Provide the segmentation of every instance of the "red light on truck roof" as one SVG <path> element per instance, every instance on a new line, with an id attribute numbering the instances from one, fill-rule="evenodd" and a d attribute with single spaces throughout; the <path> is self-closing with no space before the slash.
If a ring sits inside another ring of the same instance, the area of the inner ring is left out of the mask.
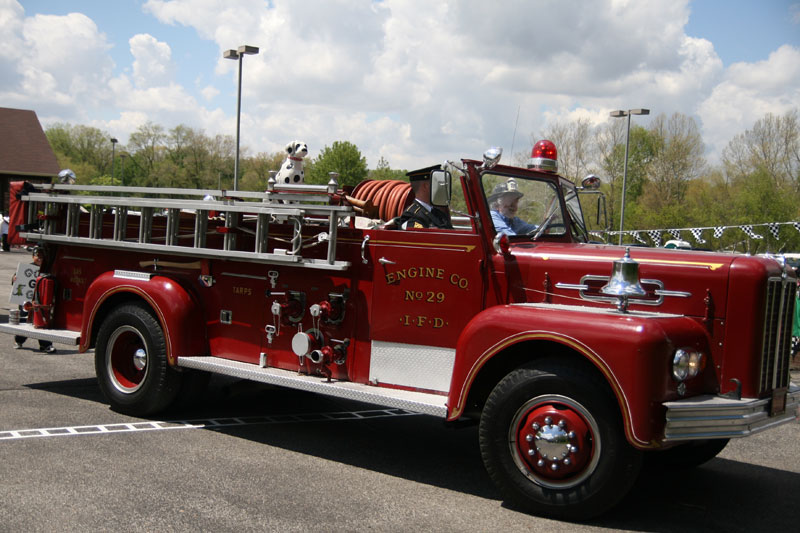
<path id="1" fill-rule="evenodd" d="M 552 141 L 546 140 L 539 140 L 534 146 L 527 167 L 533 169 L 550 172 L 557 172 L 557 150 L 555 145 Z"/>

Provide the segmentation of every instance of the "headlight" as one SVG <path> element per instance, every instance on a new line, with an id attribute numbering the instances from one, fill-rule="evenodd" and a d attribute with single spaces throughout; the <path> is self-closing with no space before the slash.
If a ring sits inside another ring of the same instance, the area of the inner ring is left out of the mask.
<path id="1" fill-rule="evenodd" d="M 673 359 L 672 372 L 674 379 L 681 382 L 695 377 L 704 369 L 705 363 L 705 358 L 703 353 L 689 349 L 681 348 L 676 351 Z"/>

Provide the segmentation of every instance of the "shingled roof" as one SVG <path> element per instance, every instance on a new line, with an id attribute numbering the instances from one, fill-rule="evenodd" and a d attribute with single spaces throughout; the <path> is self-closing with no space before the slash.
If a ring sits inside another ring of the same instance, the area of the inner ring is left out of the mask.
<path id="1" fill-rule="evenodd" d="M 41 125 L 34 111 L 8 108 L 0 108 L 0 174 L 10 174 L 22 176 L 39 176 L 54 177 L 59 173 L 59 165 L 56 157 L 45 135 Z"/>

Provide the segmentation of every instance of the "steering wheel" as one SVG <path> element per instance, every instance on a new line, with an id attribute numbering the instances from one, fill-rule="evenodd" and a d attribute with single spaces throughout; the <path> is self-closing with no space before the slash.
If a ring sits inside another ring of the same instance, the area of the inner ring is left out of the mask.
<path id="1" fill-rule="evenodd" d="M 549 228 L 551 223 L 557 212 L 555 209 L 547 217 L 537 229 L 533 235 L 531 240 L 535 240 L 538 238 Z"/>

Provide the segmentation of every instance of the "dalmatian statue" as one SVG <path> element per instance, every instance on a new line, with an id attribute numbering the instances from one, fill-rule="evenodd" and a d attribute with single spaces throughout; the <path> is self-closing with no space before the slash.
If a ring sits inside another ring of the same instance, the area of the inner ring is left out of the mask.
<path id="1" fill-rule="evenodd" d="M 277 183 L 282 184 L 299 184 L 304 183 L 303 159 L 308 153 L 308 149 L 306 143 L 299 141 L 292 141 L 286 145 L 285 149 L 288 155 L 276 177 Z"/>

